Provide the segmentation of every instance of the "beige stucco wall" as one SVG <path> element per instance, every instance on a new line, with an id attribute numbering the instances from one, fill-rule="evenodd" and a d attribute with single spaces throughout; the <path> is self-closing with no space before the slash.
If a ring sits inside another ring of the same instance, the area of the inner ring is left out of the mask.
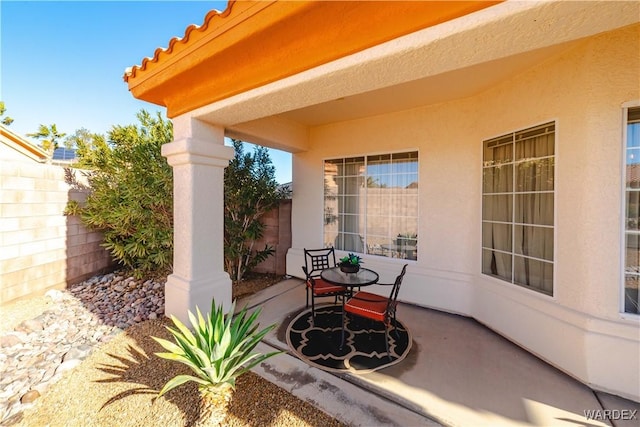
<path id="1" fill-rule="evenodd" d="M 411 264 L 399 298 L 412 303 L 472 316 L 561 369 L 596 388 L 640 401 L 640 332 L 638 316 L 620 314 L 621 286 L 622 129 L 623 103 L 640 100 L 640 29 L 638 25 L 592 38 L 527 71 L 470 98 L 387 115 L 311 128 L 309 150 L 293 156 L 293 177 L 296 187 L 293 197 L 292 246 L 287 258 L 287 274 L 301 276 L 302 247 L 322 247 L 323 181 L 322 159 L 329 158 L 418 149 L 420 158 L 419 259 Z M 553 298 L 481 275 L 481 186 L 482 140 L 550 121 L 556 121 L 555 232 L 555 281 Z M 401 270 L 399 260 L 365 257 L 366 264 L 380 272 L 383 281 L 389 281 Z"/>
<path id="2" fill-rule="evenodd" d="M 49 289 L 63 289 L 111 266 L 113 262 L 108 252 L 100 246 L 104 237 L 101 233 L 87 230 L 77 217 L 65 216 L 63 212 L 68 200 L 84 201 L 88 191 L 77 189 L 65 182 L 65 172 L 63 167 L 40 164 L 30 161 L 4 160 L 0 162 L 0 305 L 19 298 L 42 294 Z"/>

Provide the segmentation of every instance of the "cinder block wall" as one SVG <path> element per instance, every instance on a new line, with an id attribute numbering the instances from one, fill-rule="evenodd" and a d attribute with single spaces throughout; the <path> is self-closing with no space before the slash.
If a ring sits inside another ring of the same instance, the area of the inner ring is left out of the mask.
<path id="1" fill-rule="evenodd" d="M 23 297 L 42 294 L 50 289 L 63 289 L 69 285 L 83 280 L 113 266 L 109 253 L 100 246 L 102 234 L 88 230 L 81 224 L 78 218 L 62 215 L 68 200 L 84 201 L 88 190 L 77 190 L 65 182 L 64 167 L 27 162 L 0 160 L 0 304 Z"/>
<path id="2" fill-rule="evenodd" d="M 276 251 L 274 255 L 268 258 L 257 266 L 253 271 L 261 273 L 268 273 L 282 275 L 286 274 L 286 254 L 291 245 L 291 200 L 285 200 L 280 203 L 278 208 L 272 210 L 266 214 L 261 219 L 266 227 L 263 238 L 255 243 L 254 248 L 260 250 L 264 248 L 265 244 L 274 247 Z"/>

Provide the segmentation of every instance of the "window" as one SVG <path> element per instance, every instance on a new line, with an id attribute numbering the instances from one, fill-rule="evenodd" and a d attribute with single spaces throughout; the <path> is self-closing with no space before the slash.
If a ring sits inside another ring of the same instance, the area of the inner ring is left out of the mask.
<path id="1" fill-rule="evenodd" d="M 325 246 L 347 251 L 416 260 L 417 256 L 418 202 L 418 152 L 407 152 L 327 160 L 324 163 L 324 234 Z"/>
<path id="2" fill-rule="evenodd" d="M 625 210 L 625 251 L 624 284 L 624 312 L 629 313 L 640 314 L 638 293 L 640 277 L 640 150 L 640 107 L 629 108 L 627 113 L 625 162 L 626 166 L 625 201 L 626 205 Z"/>
<path id="3" fill-rule="evenodd" d="M 554 229 L 554 169 L 555 123 L 548 123 L 483 142 L 482 256 L 482 273 L 549 295 L 553 295 Z"/>

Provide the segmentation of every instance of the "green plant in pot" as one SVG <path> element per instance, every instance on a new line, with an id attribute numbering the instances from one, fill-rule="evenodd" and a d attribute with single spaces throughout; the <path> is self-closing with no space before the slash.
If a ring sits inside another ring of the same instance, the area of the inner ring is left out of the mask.
<path id="1" fill-rule="evenodd" d="M 259 331 L 257 321 L 260 309 L 249 315 L 246 307 L 234 316 L 235 300 L 227 314 L 223 314 L 222 306 L 217 307 L 212 300 L 211 313 L 204 317 L 196 306 L 197 317 L 189 311 L 188 315 L 193 331 L 171 315 L 175 328 L 166 327 L 175 339 L 175 343 L 156 337 L 151 337 L 169 352 L 163 353 L 154 353 L 159 357 L 181 363 L 189 367 L 195 375 L 179 375 L 168 381 L 159 394 L 160 396 L 176 387 L 190 381 L 197 382 L 200 394 L 200 415 L 196 425 L 201 426 L 220 425 L 226 416 L 227 408 L 230 403 L 237 378 L 268 358 L 282 352 L 277 351 L 266 354 L 252 352 L 255 347 L 276 325 L 271 325 Z"/>
<path id="2" fill-rule="evenodd" d="M 361 257 L 353 253 L 349 253 L 347 256 L 340 258 L 339 266 L 341 270 L 346 273 L 353 273 L 358 272 L 360 268 L 360 264 L 363 262 Z"/>

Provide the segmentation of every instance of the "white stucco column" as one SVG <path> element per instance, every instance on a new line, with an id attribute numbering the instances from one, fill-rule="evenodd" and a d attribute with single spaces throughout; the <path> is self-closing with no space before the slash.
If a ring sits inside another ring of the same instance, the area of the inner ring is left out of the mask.
<path id="1" fill-rule="evenodd" d="M 224 146 L 224 129 L 207 125 L 189 117 L 180 117 L 174 120 L 174 141 L 162 146 L 162 154 L 173 168 L 174 208 L 174 253 L 173 272 L 167 279 L 165 287 L 165 315 L 174 315 L 185 323 L 188 319 L 187 310 L 195 312 L 196 304 L 205 315 L 210 310 L 212 297 L 218 304 L 223 304 L 225 312 L 230 308 L 232 292 L 230 279 L 223 267 L 224 187 L 224 169 L 234 154 L 233 147 Z"/>

